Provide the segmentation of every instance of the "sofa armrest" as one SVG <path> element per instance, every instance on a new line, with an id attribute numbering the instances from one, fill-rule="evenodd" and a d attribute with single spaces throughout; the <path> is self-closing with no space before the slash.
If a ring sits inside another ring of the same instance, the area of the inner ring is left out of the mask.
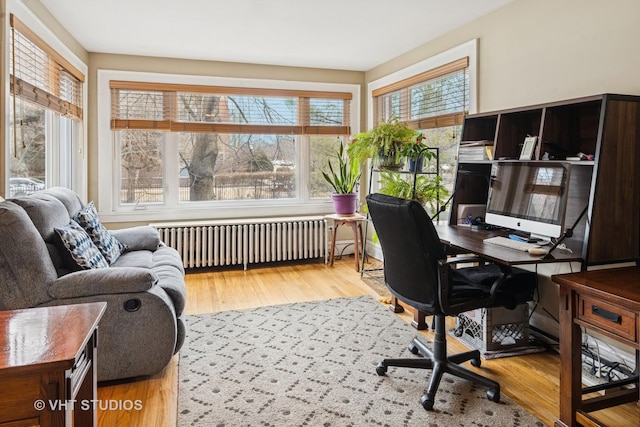
<path id="1" fill-rule="evenodd" d="M 150 226 L 136 226 L 138 227 L 133 227 L 115 230 L 110 230 L 110 233 L 120 242 L 127 246 L 127 250 L 146 250 L 153 251 L 157 250 L 160 245 L 160 239 L 159 232 L 154 228 Z"/>
<path id="2" fill-rule="evenodd" d="M 148 290 L 156 284 L 158 280 L 157 275 L 148 269 L 133 267 L 111 267 L 105 268 L 77 271 L 58 278 L 49 286 L 48 293 L 51 298 L 58 299 L 92 296 L 103 294 L 113 294 L 143 292 Z"/>

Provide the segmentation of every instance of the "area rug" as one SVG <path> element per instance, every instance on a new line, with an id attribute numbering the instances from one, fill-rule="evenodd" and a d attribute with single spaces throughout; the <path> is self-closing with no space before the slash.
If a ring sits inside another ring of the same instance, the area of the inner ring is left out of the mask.
<path id="1" fill-rule="evenodd" d="M 406 347 L 416 334 L 413 329 L 370 296 L 264 307 L 255 309 L 189 316 L 187 340 L 180 353 L 179 376 L 178 426 L 364 426 L 544 426 L 538 420 L 503 394 L 500 404 L 487 400 L 485 390 L 446 374 L 436 397 L 434 411 L 425 411 L 418 402 L 431 372 L 404 368 L 390 368 L 386 376 L 378 376 L 375 371 L 376 364 L 385 357 L 413 357 Z"/>

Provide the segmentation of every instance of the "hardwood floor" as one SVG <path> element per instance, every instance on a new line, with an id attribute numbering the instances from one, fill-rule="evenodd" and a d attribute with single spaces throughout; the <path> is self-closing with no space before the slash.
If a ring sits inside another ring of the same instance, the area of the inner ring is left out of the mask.
<path id="1" fill-rule="evenodd" d="M 262 267 L 251 267 L 247 272 L 240 269 L 226 269 L 211 271 L 195 271 L 187 274 L 187 297 L 186 314 L 195 314 L 314 300 L 320 300 L 369 294 L 377 297 L 376 293 L 363 283 L 359 274 L 353 268 L 353 257 L 335 261 L 333 268 L 320 263 L 292 264 Z M 116 426 L 175 427 L 177 418 L 178 359 L 177 355 L 165 370 L 159 374 L 149 378 L 99 385 L 98 396 L 105 410 L 99 410 L 98 421 L 100 427 Z M 482 360 L 482 367 L 477 370 L 501 383 L 501 391 L 549 426 L 553 425 L 559 413 L 558 404 L 559 357 L 549 352 L 521 356 L 488 360 Z M 599 417 L 611 426 L 636 426 L 640 416 L 640 406 L 633 404 L 629 404 L 600 412 Z M 452 337 L 449 341 L 450 352 L 467 351 L 466 347 Z M 398 315 L 407 322 L 411 322 L 411 313 L 407 312 Z M 418 395 L 415 408 L 419 409 Z M 133 405 L 134 410 L 125 410 Z"/>

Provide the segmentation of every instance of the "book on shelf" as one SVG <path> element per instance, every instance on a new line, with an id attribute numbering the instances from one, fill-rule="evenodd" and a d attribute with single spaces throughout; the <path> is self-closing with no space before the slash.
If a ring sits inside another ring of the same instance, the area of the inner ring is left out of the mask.
<path id="1" fill-rule="evenodd" d="M 493 141 L 482 140 L 480 141 L 461 141 L 459 146 L 458 157 L 458 161 L 470 161 L 493 160 Z"/>

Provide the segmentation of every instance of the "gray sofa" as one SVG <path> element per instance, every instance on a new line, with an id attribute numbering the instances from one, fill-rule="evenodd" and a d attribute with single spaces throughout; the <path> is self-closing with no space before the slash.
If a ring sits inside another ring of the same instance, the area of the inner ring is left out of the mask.
<path id="1" fill-rule="evenodd" d="M 98 380 L 102 381 L 150 375 L 160 372 L 180 348 L 185 337 L 185 327 L 182 315 L 185 303 L 184 269 L 177 251 L 161 243 L 155 228 L 143 226 L 111 231 L 111 235 L 128 248 L 106 268 L 79 269 L 73 262 L 56 229 L 67 225 L 77 212 L 85 206 L 73 191 L 58 187 L 36 192 L 31 195 L 0 202 L 0 309 L 15 309 L 103 301 L 107 302 L 107 308 L 99 326 L 98 367 Z"/>

